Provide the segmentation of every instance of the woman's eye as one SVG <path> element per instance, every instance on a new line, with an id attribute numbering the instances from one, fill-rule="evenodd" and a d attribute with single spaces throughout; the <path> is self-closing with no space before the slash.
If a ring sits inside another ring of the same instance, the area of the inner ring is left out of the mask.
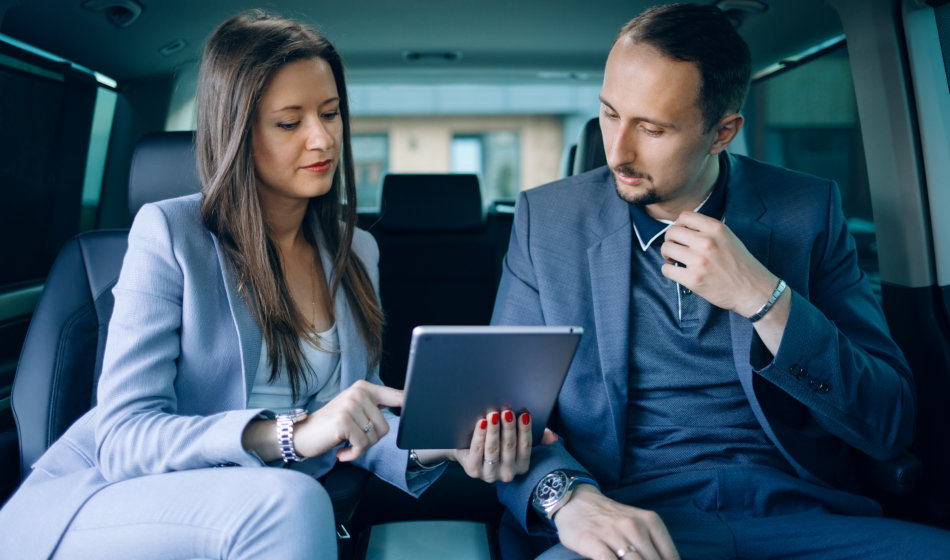
<path id="1" fill-rule="evenodd" d="M 291 130 L 297 127 L 300 123 L 301 122 L 297 121 L 295 122 L 287 123 L 283 122 L 279 122 L 278 121 L 277 126 L 285 130 Z"/>
<path id="2" fill-rule="evenodd" d="M 340 113 L 339 109 L 336 109 L 336 110 L 322 114 L 322 117 L 327 120 L 331 120 L 334 119 L 340 115 Z"/>

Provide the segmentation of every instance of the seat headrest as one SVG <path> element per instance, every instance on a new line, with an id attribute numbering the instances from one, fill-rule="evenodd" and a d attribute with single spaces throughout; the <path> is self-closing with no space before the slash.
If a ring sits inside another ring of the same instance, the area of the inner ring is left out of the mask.
<path id="1" fill-rule="evenodd" d="M 128 192 L 129 215 L 133 218 L 141 206 L 147 203 L 199 192 L 202 187 L 197 171 L 194 144 L 194 133 L 190 131 L 151 132 L 140 139 L 135 148 L 131 163 Z"/>
<path id="2" fill-rule="evenodd" d="M 608 164 L 607 163 L 604 144 L 598 118 L 592 118 L 585 125 L 581 131 L 578 141 L 576 153 L 574 158 L 573 173 L 575 175 L 580 174 Z"/>
<path id="3" fill-rule="evenodd" d="M 384 179 L 382 188 L 379 227 L 390 230 L 441 231 L 469 230 L 483 227 L 485 223 L 478 178 L 475 174 L 387 174 Z"/>

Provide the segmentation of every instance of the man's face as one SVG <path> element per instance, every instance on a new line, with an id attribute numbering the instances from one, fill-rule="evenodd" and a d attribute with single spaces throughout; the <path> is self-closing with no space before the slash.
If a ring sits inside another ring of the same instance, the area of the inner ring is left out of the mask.
<path id="1" fill-rule="evenodd" d="M 691 210 L 701 202 L 718 175 L 717 155 L 722 149 L 716 141 L 717 131 L 705 132 L 703 116 L 697 102 L 701 84 L 701 75 L 695 64 L 668 58 L 649 45 L 634 43 L 628 39 L 620 39 L 612 49 L 607 60 L 601 98 L 600 122 L 608 163 L 614 175 L 618 196 L 630 203 L 646 206 L 655 217 L 674 219 L 682 210 Z"/>

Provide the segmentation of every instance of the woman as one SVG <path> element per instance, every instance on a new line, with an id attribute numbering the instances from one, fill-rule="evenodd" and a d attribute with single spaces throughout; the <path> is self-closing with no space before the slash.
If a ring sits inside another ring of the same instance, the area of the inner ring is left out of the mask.
<path id="1" fill-rule="evenodd" d="M 459 460 L 470 475 L 489 481 L 525 472 L 531 447 L 530 420 L 502 410 L 477 423 L 470 450 L 421 451 L 411 454 L 394 446 L 396 419 L 385 407 L 402 405 L 402 392 L 382 386 L 377 373 L 383 320 L 376 294 L 378 249 L 370 235 L 355 228 L 355 188 L 343 63 L 330 43 L 303 25 L 252 11 L 226 20 L 213 32 L 205 48 L 198 94 L 197 157 L 203 193 L 144 206 L 135 218 L 115 298 L 96 407 L 78 420 L 34 466 L 34 471 L 0 513 L 0 541 L 16 558 L 283 558 L 334 557 L 336 547 L 332 508 L 325 490 L 316 480 L 338 461 L 351 461 L 416 496 L 441 474 L 440 461 Z"/>

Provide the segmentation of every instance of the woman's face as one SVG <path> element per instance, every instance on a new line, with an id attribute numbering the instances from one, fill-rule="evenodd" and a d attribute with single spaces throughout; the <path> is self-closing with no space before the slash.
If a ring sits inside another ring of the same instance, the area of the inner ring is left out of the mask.
<path id="1" fill-rule="evenodd" d="M 310 198 L 323 195 L 330 190 L 341 152 L 343 127 L 338 89 L 329 64 L 319 57 L 288 63 L 277 71 L 263 93 L 252 124 L 252 151 L 261 199 L 266 206 L 299 202 L 306 203 Z"/>

